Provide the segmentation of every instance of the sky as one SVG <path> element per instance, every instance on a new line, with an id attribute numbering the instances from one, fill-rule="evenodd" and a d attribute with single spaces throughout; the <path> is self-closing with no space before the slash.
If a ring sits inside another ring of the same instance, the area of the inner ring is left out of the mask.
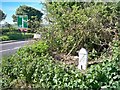
<path id="1" fill-rule="evenodd" d="M 0 9 L 2 9 L 2 10 L 6 15 L 7 13 L 7 16 L 5 20 L 4 21 L 9 23 L 12 24 L 14 23 L 12 17 L 13 14 L 15 14 L 17 8 L 21 5 L 26 5 L 34 8 L 43 12 L 42 9 L 43 11 L 43 5 L 39 3 L 42 1 L 38 0 L 1 0 L 3 1 L 0 0 L 1 1 L 0 5 Z"/>

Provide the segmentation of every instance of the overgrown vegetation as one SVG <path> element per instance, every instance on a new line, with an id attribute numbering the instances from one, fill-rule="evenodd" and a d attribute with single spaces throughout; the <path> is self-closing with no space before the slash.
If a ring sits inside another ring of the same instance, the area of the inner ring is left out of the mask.
<path id="1" fill-rule="evenodd" d="M 59 53 L 62 53 L 71 54 L 75 55 L 77 50 L 78 50 L 82 47 L 84 47 L 90 52 L 94 54 L 94 52 L 96 52 L 96 56 L 100 56 L 101 52 L 106 51 L 109 47 L 110 42 L 112 42 L 113 38 L 117 38 L 114 36 L 119 36 L 116 34 L 120 33 L 120 20 L 119 22 L 120 16 L 119 3 L 105 3 L 105 4 L 101 2 L 102 3 L 97 2 L 99 3 L 77 2 L 48 2 L 45 4 L 47 9 L 48 14 L 47 18 L 51 25 L 50 26 L 46 31 L 45 36 L 48 35 L 45 39 L 49 40 L 48 41 L 49 46 L 51 47 L 51 51 L 55 51 Z M 94 59 L 94 56 L 91 56 L 91 59 Z"/>
<path id="2" fill-rule="evenodd" d="M 48 49 L 48 45 L 45 44 L 47 43 L 42 42 L 38 42 L 33 45 L 22 48 L 13 56 L 5 60 L 3 60 L 2 65 L 2 71 L 3 79 L 2 84 L 3 88 L 7 87 L 16 88 L 35 88 L 62 89 L 67 89 L 65 88 L 72 89 L 78 89 L 76 88 L 83 89 L 99 89 L 104 87 L 105 88 L 119 88 L 120 84 L 120 54 L 118 50 L 120 50 L 120 43 L 116 42 L 114 44 L 114 48 L 113 46 L 112 53 L 113 53 L 112 58 L 104 58 L 104 62 L 101 64 L 91 66 L 87 71 L 83 73 L 76 69 L 75 67 L 71 66 L 64 65 L 60 63 L 55 61 L 49 54 L 47 51 Z"/>
<path id="3" fill-rule="evenodd" d="M 88 3 L 82 2 L 47 2 L 45 3 L 48 14 L 47 15 L 47 19 L 49 22 L 51 24 L 44 28 L 39 28 L 43 33 L 43 40 L 35 42 L 33 45 L 26 46 L 18 50 L 16 54 L 6 59 L 3 59 L 2 64 L 2 88 L 6 89 L 11 88 L 36 88 L 55 89 L 59 89 L 63 90 L 68 89 L 91 89 L 95 90 L 106 89 L 112 89 L 119 90 L 120 88 L 120 31 L 120 20 L 119 22 L 120 16 L 120 2 L 116 3 L 96 3 L 92 2 Z M 94 65 L 89 66 L 86 71 L 81 71 L 76 68 L 76 66 L 63 64 L 63 63 L 52 56 L 52 52 L 68 55 L 76 55 L 76 51 L 83 47 L 85 47 L 89 53 L 88 62 L 91 60 L 94 61 L 94 60 L 103 61 Z"/>

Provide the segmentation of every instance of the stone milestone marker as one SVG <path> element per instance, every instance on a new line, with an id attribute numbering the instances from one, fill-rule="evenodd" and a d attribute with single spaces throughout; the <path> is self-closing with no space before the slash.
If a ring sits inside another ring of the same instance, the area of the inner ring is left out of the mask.
<path id="1" fill-rule="evenodd" d="M 88 58 L 88 53 L 85 48 L 81 48 L 79 52 L 78 50 L 79 60 L 78 69 L 82 70 L 86 70 L 87 66 Z"/>
<path id="2" fill-rule="evenodd" d="M 34 34 L 34 37 L 32 38 L 36 39 L 40 39 L 41 38 L 41 34 Z"/>

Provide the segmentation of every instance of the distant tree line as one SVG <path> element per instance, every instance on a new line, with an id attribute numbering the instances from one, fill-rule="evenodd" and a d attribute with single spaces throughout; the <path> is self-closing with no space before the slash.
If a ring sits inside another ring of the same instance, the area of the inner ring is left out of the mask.
<path id="1" fill-rule="evenodd" d="M 0 22 L 6 18 L 6 14 L 0 9 Z"/>
<path id="2" fill-rule="evenodd" d="M 43 13 L 39 10 L 35 9 L 35 8 L 24 5 L 20 6 L 20 7 L 16 9 L 16 13 L 12 16 L 13 20 L 13 22 L 17 22 L 17 15 L 27 15 L 28 17 L 28 26 L 33 32 L 38 28 L 40 27 L 40 23 L 42 22 L 41 17 L 42 19 Z"/>

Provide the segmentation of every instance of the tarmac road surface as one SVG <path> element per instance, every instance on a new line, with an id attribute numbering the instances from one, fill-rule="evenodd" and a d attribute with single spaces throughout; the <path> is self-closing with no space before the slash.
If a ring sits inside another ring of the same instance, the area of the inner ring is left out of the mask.
<path id="1" fill-rule="evenodd" d="M 7 43 L 0 44 L 0 57 L 4 56 L 8 56 L 15 53 L 18 49 L 26 45 L 29 45 L 31 41 L 32 42 L 34 40 L 28 40 L 26 41 L 19 41 Z"/>

